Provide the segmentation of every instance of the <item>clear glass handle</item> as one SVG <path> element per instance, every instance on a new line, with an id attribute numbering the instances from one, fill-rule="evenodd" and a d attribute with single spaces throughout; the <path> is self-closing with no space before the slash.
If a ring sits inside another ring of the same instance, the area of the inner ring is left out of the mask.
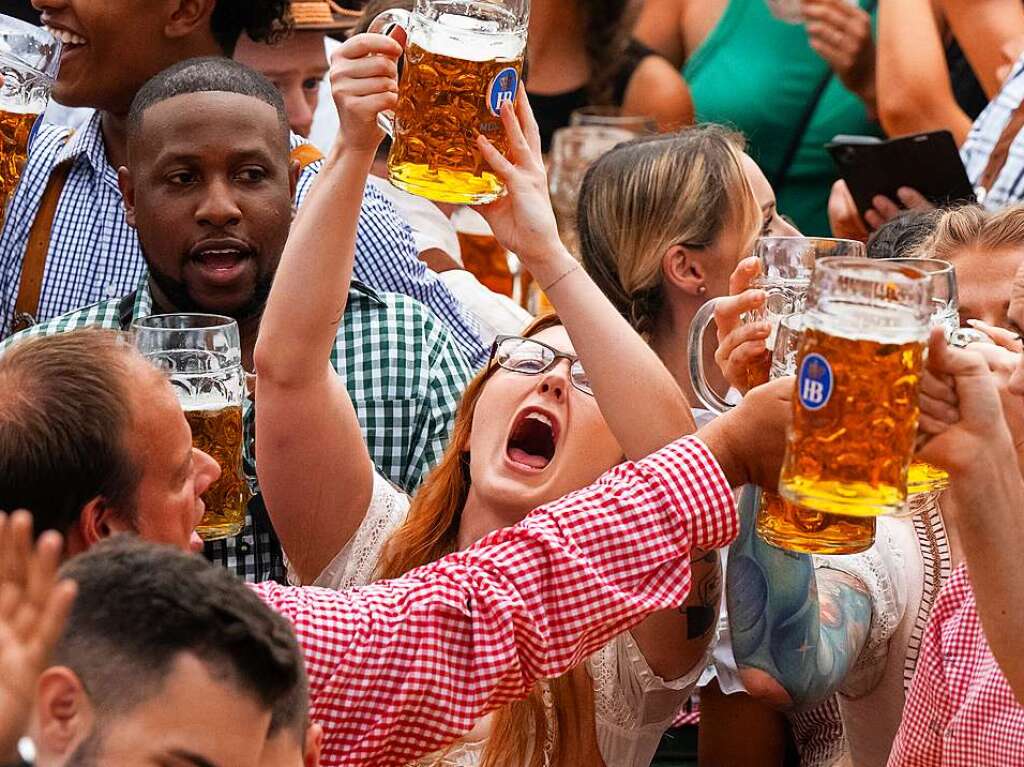
<path id="1" fill-rule="evenodd" d="M 703 349 L 704 337 L 709 326 L 713 320 L 714 309 L 718 299 L 710 299 L 698 309 L 690 326 L 688 347 L 689 353 L 689 370 L 691 383 L 697 397 L 705 407 L 717 414 L 725 413 L 733 407 L 710 387 L 706 380 Z"/>
<path id="2" fill-rule="evenodd" d="M 402 9 L 390 9 L 382 12 L 370 23 L 367 32 L 388 35 L 395 26 L 401 27 L 408 33 L 410 25 L 410 13 Z M 389 110 L 380 112 L 377 117 L 377 123 L 388 135 L 392 139 L 394 139 L 394 112 Z"/>

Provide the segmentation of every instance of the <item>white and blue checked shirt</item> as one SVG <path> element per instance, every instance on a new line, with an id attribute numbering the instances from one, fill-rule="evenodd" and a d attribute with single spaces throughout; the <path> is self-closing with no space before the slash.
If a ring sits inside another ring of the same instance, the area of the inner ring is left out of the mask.
<path id="1" fill-rule="evenodd" d="M 108 163 L 98 112 L 83 129 L 71 135 L 68 129 L 50 125 L 42 126 L 32 144 L 23 176 L 9 206 L 0 237 L 0 337 L 9 335 L 29 233 L 54 166 L 66 160 L 73 161 L 54 219 L 36 320 L 44 321 L 95 302 L 124 295 L 134 289 L 145 275 L 146 267 L 135 230 L 126 222 L 115 169 Z M 357 235 L 354 277 L 379 290 L 405 294 L 424 303 L 448 326 L 467 359 L 477 368 L 486 361 L 488 351 L 479 337 L 477 322 L 446 287 L 419 259 L 409 226 L 377 190 L 366 187 Z M 315 162 L 302 170 L 295 198 L 301 203 L 322 163 Z M 304 141 L 293 135 L 293 147 Z"/>
<path id="2" fill-rule="evenodd" d="M 961 149 L 961 157 L 971 183 L 977 187 L 993 151 L 1013 113 L 1024 100 L 1024 55 L 1016 63 L 1000 91 L 975 121 L 967 139 Z M 987 192 L 982 205 L 988 210 L 993 211 L 1024 201 L 1024 129 L 1014 139 L 1010 147 L 1006 163 Z"/>

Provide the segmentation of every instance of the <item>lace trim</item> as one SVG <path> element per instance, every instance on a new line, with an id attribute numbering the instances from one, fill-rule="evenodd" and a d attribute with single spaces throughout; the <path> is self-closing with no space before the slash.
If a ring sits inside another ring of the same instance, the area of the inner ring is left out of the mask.
<path id="1" fill-rule="evenodd" d="M 791 712 L 786 715 L 792 729 L 795 743 L 800 756 L 801 767 L 827 767 L 838 761 L 848 750 L 841 712 L 835 694 L 814 708 L 801 712 Z"/>
<path id="2" fill-rule="evenodd" d="M 890 522 L 884 518 L 879 520 L 875 544 L 868 550 L 858 554 L 823 557 L 814 556 L 816 568 L 840 571 L 859 579 L 867 589 L 872 605 L 871 623 L 866 643 L 841 688 L 842 694 L 855 698 L 865 695 L 877 684 L 884 670 L 888 649 L 888 643 L 902 620 L 906 607 L 906 586 L 904 578 L 904 558 L 888 526 Z"/>
<path id="3" fill-rule="evenodd" d="M 938 503 L 938 493 L 927 496 L 928 504 L 922 512 L 913 517 L 914 529 L 922 556 L 924 577 L 921 601 L 909 637 L 903 671 L 905 692 L 909 692 L 911 682 L 918 660 L 925 630 L 935 599 L 952 572 L 952 559 L 949 542 Z"/>

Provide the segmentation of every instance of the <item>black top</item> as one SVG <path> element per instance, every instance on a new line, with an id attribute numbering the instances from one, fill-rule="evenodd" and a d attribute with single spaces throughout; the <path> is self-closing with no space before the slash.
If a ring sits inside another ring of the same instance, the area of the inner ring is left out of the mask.
<path id="1" fill-rule="evenodd" d="M 972 120 L 976 119 L 988 104 L 988 99 L 973 71 L 957 42 L 953 40 L 946 48 L 947 65 L 954 95 L 959 106 Z"/>
<path id="2" fill-rule="evenodd" d="M 35 10 L 32 6 L 30 0 L 6 0 L 3 6 L 0 10 L 4 14 L 13 16 L 36 25 L 40 24 L 40 12 Z"/>
<path id="3" fill-rule="evenodd" d="M 548 153 L 553 134 L 556 130 L 569 125 L 571 113 L 577 109 L 590 105 L 585 87 L 557 94 L 535 94 L 530 92 L 527 73 L 527 90 L 540 132 L 543 151 Z M 631 40 L 621 58 L 620 66 L 614 74 L 612 96 L 614 106 L 621 106 L 629 83 L 640 63 L 649 56 L 658 54 L 637 41 Z"/>

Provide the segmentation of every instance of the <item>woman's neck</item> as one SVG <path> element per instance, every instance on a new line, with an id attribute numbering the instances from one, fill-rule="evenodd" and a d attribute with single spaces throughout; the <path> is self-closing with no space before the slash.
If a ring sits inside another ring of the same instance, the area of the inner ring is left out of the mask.
<path id="1" fill-rule="evenodd" d="M 487 535 L 496 530 L 516 524 L 522 520 L 528 512 L 520 510 L 507 510 L 503 512 L 484 502 L 479 496 L 471 484 L 461 515 L 457 539 L 457 546 L 459 550 L 466 549 Z"/>
<path id="2" fill-rule="evenodd" d="M 694 317 L 701 304 L 696 301 L 686 301 L 674 306 L 666 305 L 656 322 L 651 341 L 651 346 L 679 385 L 692 408 L 703 407 L 690 382 L 688 335 Z M 714 354 L 718 344 L 714 343 L 713 328 L 709 328 L 704 347 L 704 367 L 708 374 L 709 382 L 717 392 L 723 393 L 728 387 L 714 360 Z"/>

